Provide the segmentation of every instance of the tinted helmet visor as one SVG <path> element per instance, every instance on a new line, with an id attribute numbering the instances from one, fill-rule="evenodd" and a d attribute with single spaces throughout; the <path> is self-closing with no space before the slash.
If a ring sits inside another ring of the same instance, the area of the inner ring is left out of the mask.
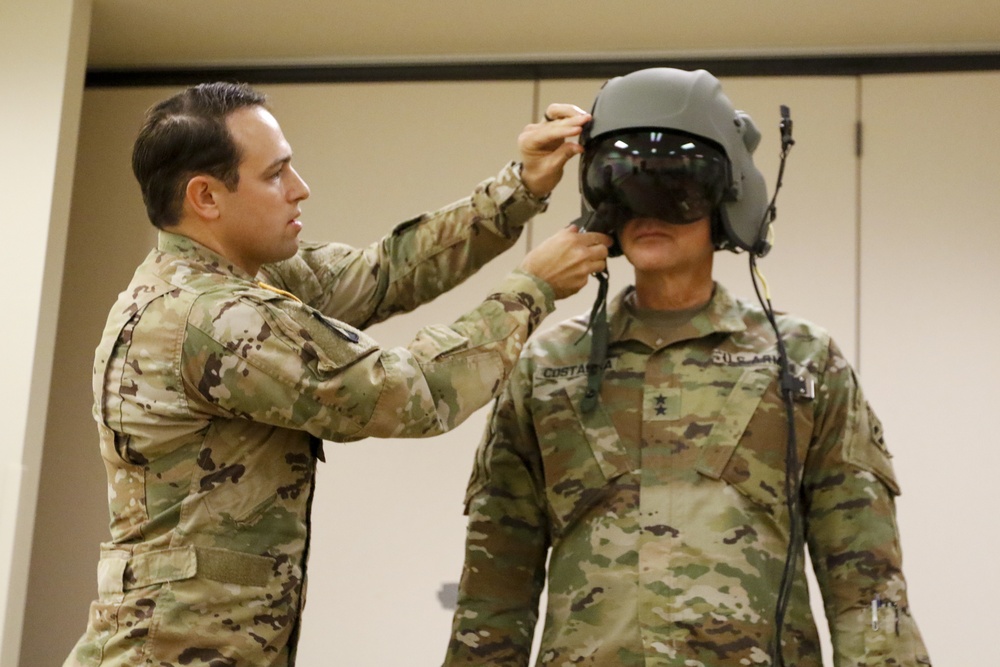
<path id="1" fill-rule="evenodd" d="M 729 162 L 722 151 L 704 140 L 656 129 L 616 133 L 596 140 L 587 145 L 581 166 L 583 196 L 592 209 L 596 210 L 603 204 L 614 209 L 618 219 L 653 218 L 676 224 L 688 224 L 710 216 L 723 197 L 729 182 Z"/>

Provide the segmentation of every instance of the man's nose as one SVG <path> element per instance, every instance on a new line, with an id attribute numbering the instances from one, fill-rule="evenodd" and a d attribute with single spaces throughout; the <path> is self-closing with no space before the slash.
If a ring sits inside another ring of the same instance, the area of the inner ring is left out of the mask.
<path id="1" fill-rule="evenodd" d="M 296 201 L 300 201 L 309 197 L 310 193 L 310 189 L 308 185 L 294 169 L 292 169 L 297 186 L 292 188 L 293 198 Z"/>

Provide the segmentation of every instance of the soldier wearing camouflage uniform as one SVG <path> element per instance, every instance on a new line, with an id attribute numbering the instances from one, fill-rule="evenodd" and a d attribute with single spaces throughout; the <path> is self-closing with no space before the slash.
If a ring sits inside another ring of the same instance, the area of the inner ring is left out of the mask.
<path id="1" fill-rule="evenodd" d="M 748 116 L 733 109 L 714 76 L 654 68 L 609 81 L 598 96 L 581 166 L 581 187 L 592 228 L 609 230 L 635 270 L 635 283 L 610 301 L 605 330 L 599 317 L 572 319 L 530 340 L 493 412 L 477 457 L 465 502 L 469 521 L 465 563 L 445 666 L 511 667 L 528 665 L 543 585 L 549 589 L 537 664 L 546 666 L 669 667 L 821 666 L 817 627 L 811 613 L 802 558 L 791 559 L 790 590 L 778 649 L 774 629 L 784 568 L 802 544 L 793 538 L 790 506 L 812 557 L 831 631 L 836 666 L 930 665 L 907 599 L 893 505 L 899 490 L 880 427 L 847 361 L 823 329 L 791 315 L 779 315 L 773 328 L 761 307 L 737 300 L 711 278 L 713 250 L 736 247 L 758 256 L 767 252 L 768 196 L 750 157 L 760 137 Z M 779 380 L 778 329 L 798 391 L 793 409 L 795 466 L 786 457 L 788 418 Z M 794 503 L 785 496 L 786 472 L 793 473 Z"/>
<path id="2" fill-rule="evenodd" d="M 381 242 L 360 250 L 337 244 L 299 244 L 299 205 L 309 191 L 290 164 L 290 151 L 262 96 L 243 86 L 212 84 L 193 88 L 153 108 L 136 144 L 133 165 L 160 239 L 111 310 L 94 365 L 95 412 L 108 479 L 112 539 L 103 545 L 98 569 L 99 597 L 91 607 L 87 629 L 65 664 L 245 667 L 292 665 L 304 596 L 313 480 L 324 440 L 347 441 L 368 437 L 424 437 L 450 430 L 498 393 L 528 335 L 553 308 L 553 299 L 578 291 L 607 255 L 605 235 L 566 230 L 538 248 L 479 305 L 452 325 L 426 327 L 406 348 L 382 349 L 360 329 L 430 300 L 460 282 L 516 240 L 524 223 L 544 207 L 543 199 L 579 145 L 564 141 L 589 117 L 560 104 L 549 107 L 560 121 L 528 126 L 520 139 L 524 167 L 511 164 L 462 201 L 399 226 Z M 178 162 L 185 140 L 195 164 Z M 234 183 L 225 167 L 239 168 Z"/>

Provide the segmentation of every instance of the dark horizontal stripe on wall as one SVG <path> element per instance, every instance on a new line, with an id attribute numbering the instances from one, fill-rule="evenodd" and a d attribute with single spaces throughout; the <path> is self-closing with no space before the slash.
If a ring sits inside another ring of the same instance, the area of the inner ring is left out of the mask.
<path id="1" fill-rule="evenodd" d="M 203 67 L 89 68 L 86 75 L 86 88 L 168 86 L 184 86 L 206 81 L 227 80 L 255 84 L 435 81 L 533 80 L 556 79 L 604 79 L 647 67 L 667 66 L 685 69 L 706 69 L 721 77 L 734 76 L 855 76 L 859 75 L 1000 70 L 1000 52 L 962 53 L 911 53 L 825 56 L 717 58 L 683 58 L 517 62 L 474 62 L 426 64 L 311 65 Z"/>

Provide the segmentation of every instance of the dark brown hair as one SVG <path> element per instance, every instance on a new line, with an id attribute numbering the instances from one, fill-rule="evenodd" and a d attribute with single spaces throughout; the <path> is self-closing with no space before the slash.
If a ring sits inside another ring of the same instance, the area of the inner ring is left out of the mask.
<path id="1" fill-rule="evenodd" d="M 133 147 L 132 170 L 139 183 L 149 219 L 159 229 L 177 224 L 180 218 L 184 192 L 191 177 L 200 174 L 207 174 L 219 179 L 232 192 L 238 187 L 239 177 L 240 151 L 226 125 L 227 116 L 244 107 L 266 106 L 266 96 L 243 84 L 216 82 L 192 87 L 151 107 Z"/>

